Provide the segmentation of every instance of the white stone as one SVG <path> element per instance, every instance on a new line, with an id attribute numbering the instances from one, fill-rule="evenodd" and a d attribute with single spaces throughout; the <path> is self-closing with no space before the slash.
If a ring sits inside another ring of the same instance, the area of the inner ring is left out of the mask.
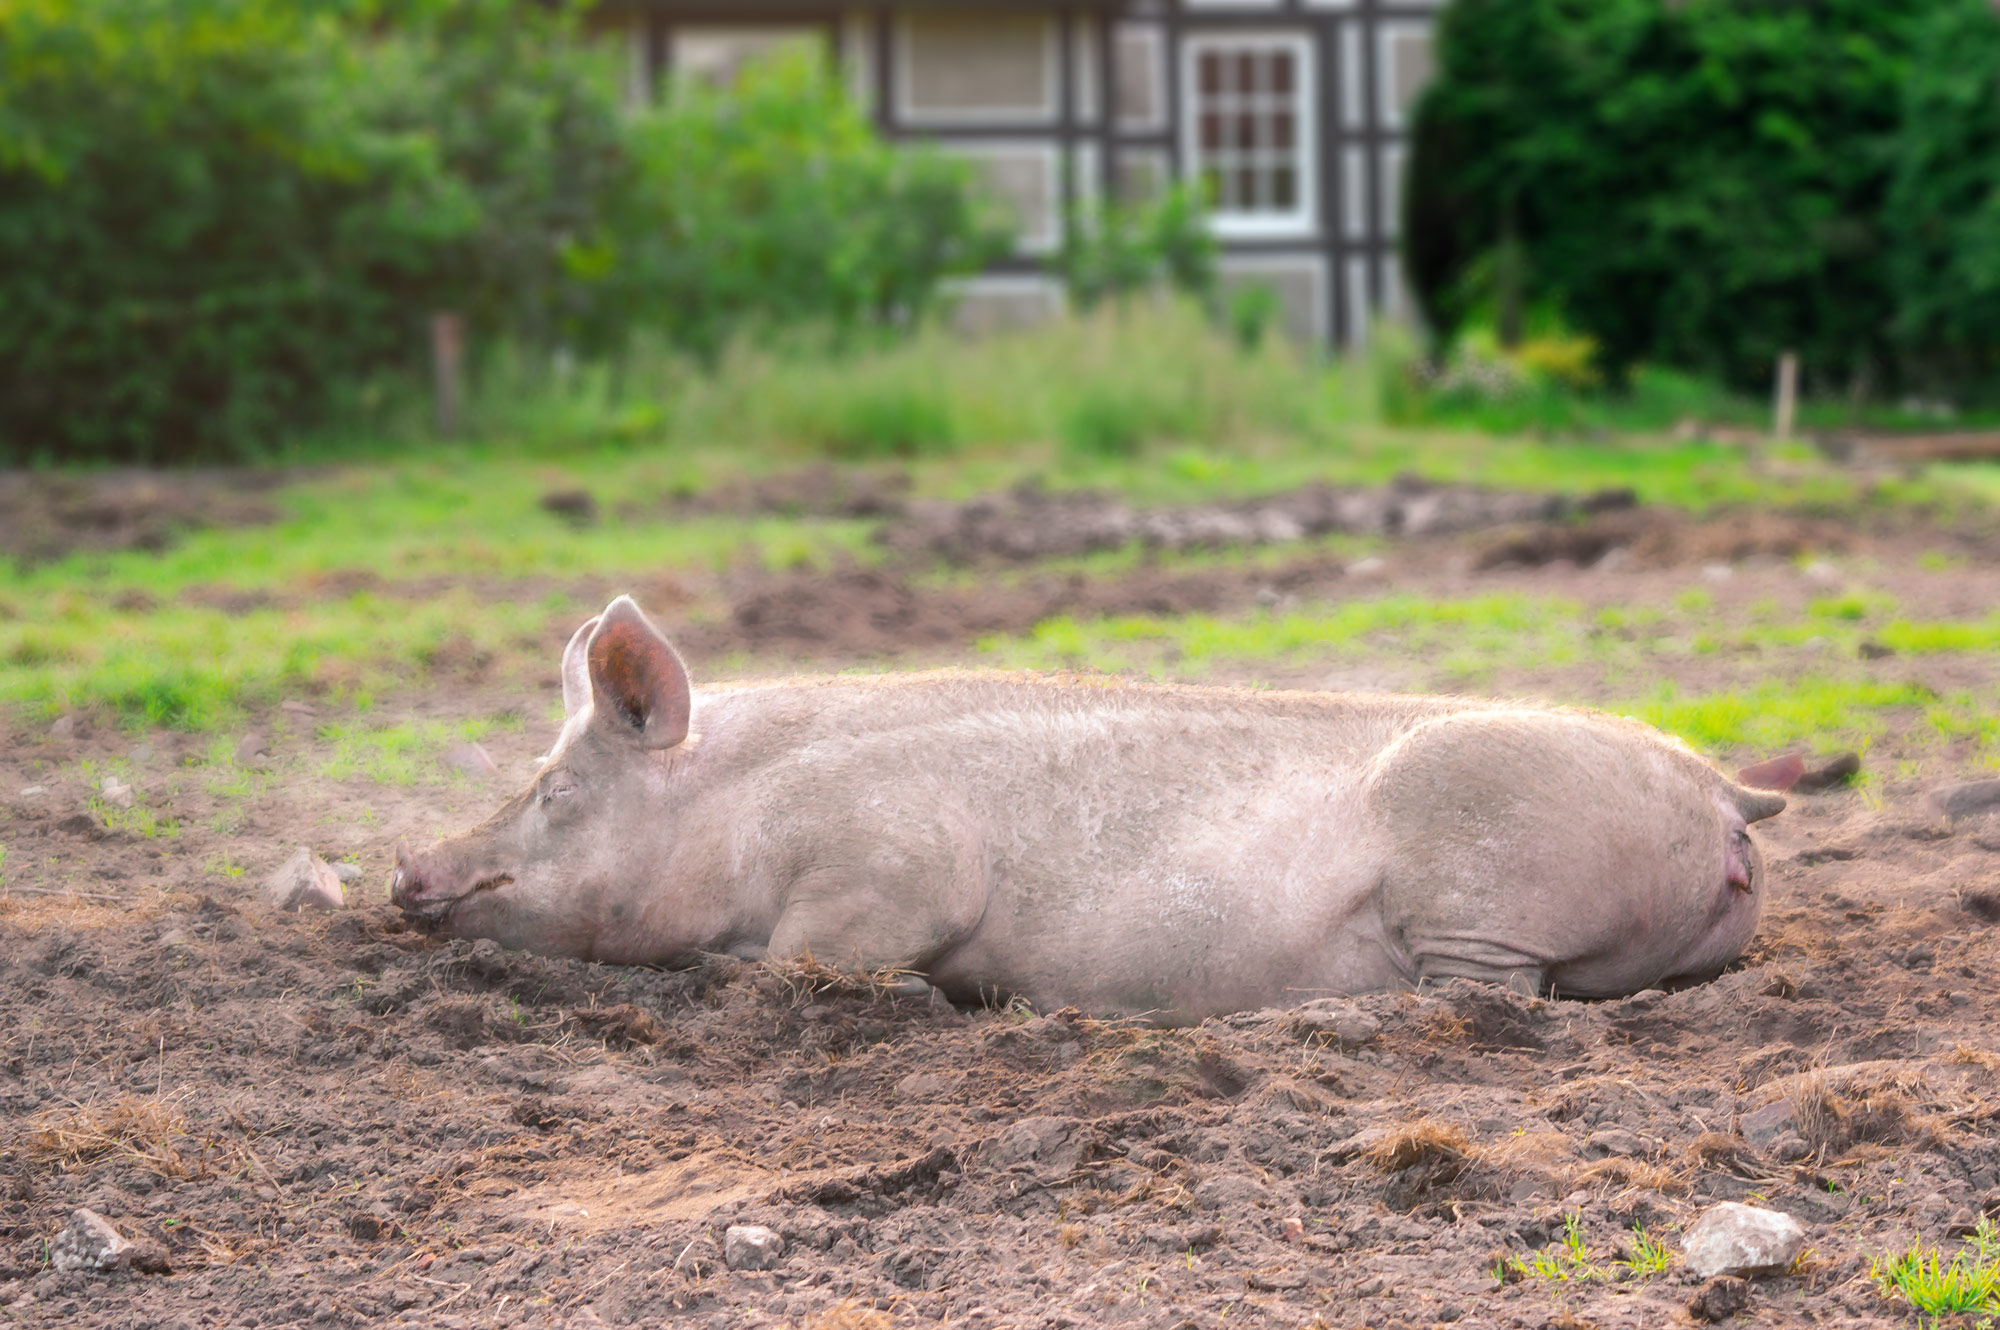
<path id="1" fill-rule="evenodd" d="M 344 887 L 360 881 L 364 875 L 364 871 L 359 864 L 344 861 L 330 864 L 331 870 Z"/>
<path id="2" fill-rule="evenodd" d="M 42 785 L 33 785 L 22 788 L 19 792 L 19 797 L 28 798 L 40 796 L 47 792 L 47 787 Z"/>
<path id="3" fill-rule="evenodd" d="M 726 1229 L 724 1237 L 724 1259 L 729 1268 L 737 1270 L 762 1270 L 773 1267 L 783 1254 L 785 1243 L 778 1233 L 766 1227 L 754 1225 L 733 1225 Z"/>
<path id="4" fill-rule="evenodd" d="M 1726 1201 L 1711 1208 L 1688 1230 L 1683 1246 L 1683 1258 L 1689 1270 L 1703 1280 L 1721 1274 L 1737 1275 L 1788 1267 L 1805 1248 L 1805 1232 L 1798 1222 L 1784 1213 Z"/>
<path id="5" fill-rule="evenodd" d="M 302 846 L 264 882 L 266 900 L 277 909 L 289 911 L 308 909 L 330 911 L 338 910 L 344 907 L 344 892 L 339 878 L 331 868 L 308 848 Z"/>
<path id="6" fill-rule="evenodd" d="M 121 809 L 130 809 L 135 805 L 136 797 L 132 787 L 115 776 L 106 775 L 100 783 L 100 790 L 103 800 L 108 804 Z"/>
<path id="7" fill-rule="evenodd" d="M 56 1270 L 66 1272 L 98 1272 L 118 1268 L 131 1245 L 100 1215 L 91 1210 L 79 1208 L 73 1212 L 67 1224 L 51 1243 L 51 1260 Z"/>
<path id="8" fill-rule="evenodd" d="M 1726 564 L 1709 564 L 1703 566 L 1701 570 L 1703 576 L 1706 580 L 1719 582 L 1730 580 L 1734 574 L 1733 568 Z"/>

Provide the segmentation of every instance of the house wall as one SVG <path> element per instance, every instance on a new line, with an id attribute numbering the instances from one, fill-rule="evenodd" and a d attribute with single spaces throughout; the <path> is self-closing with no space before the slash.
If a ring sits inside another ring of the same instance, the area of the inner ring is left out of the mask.
<path id="1" fill-rule="evenodd" d="M 1359 345 L 1381 315 L 1403 316 L 1408 309 L 1395 256 L 1410 107 L 1431 73 L 1431 27 L 1444 0 L 1069 0 L 909 4 L 864 0 L 627 0 L 635 5 L 634 52 L 653 80 L 664 67 L 723 78 L 745 58 L 786 37 L 814 36 L 840 59 L 857 94 L 888 135 L 936 143 L 974 162 L 1015 220 L 1020 246 L 987 276 L 963 285 L 960 319 L 969 327 L 1010 326 L 1061 306 L 1060 287 L 1046 269 L 1068 211 L 1105 195 L 1143 199 L 1169 181 L 1203 173 L 1216 184 L 1224 286 L 1260 283 L 1277 295 L 1284 329 L 1298 337 Z"/>

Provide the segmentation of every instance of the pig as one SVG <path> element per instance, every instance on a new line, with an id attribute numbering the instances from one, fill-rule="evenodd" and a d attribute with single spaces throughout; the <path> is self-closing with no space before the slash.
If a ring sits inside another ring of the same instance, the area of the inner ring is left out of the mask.
<path id="1" fill-rule="evenodd" d="M 477 828 L 416 854 L 399 845 L 392 899 L 422 927 L 527 951 L 622 964 L 670 964 L 713 951 L 910 973 L 957 1002 L 1005 999 L 1179 1025 L 1226 1012 L 1468 977 L 1549 995 L 1609 997 L 1709 980 L 1738 956 L 1758 922 L 1769 885 L 1748 825 L 1782 810 L 1783 796 L 1738 785 L 1650 726 L 1592 711 L 1441 697 L 1286 692 L 964 671 L 693 688 L 681 658 L 630 598 L 620 597 L 576 631 L 561 659 L 566 723 L 534 781 Z"/>

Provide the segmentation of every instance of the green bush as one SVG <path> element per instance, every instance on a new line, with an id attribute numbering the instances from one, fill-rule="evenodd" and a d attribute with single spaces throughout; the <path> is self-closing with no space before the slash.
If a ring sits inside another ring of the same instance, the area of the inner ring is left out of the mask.
<path id="1" fill-rule="evenodd" d="M 567 9 L 502 0 L 14 0 L 0 7 L 0 460 L 154 461 L 259 457 L 370 404 L 410 397 L 424 364 L 427 316 L 448 309 L 467 316 L 474 353 L 505 344 L 531 359 L 622 351 L 639 330 L 706 357 L 747 332 L 804 323 L 837 333 L 914 327 L 947 275 L 980 266 L 1001 241 L 960 164 L 883 145 L 821 62 L 798 56 L 753 73 L 736 93 L 688 87 L 654 108 L 622 107 L 617 53 L 588 42 Z M 904 421 L 886 434 L 912 440 L 933 426 Z"/>
<path id="2" fill-rule="evenodd" d="M 841 335 L 868 328 L 912 327 L 933 304 L 943 278 L 980 269 L 1008 244 L 1001 217 L 976 194 L 967 164 L 923 150 L 894 148 L 881 140 L 819 53 L 799 49 L 750 67 L 728 91 L 695 82 L 674 89 L 657 112 L 634 119 L 631 135 L 634 168 L 611 193 L 595 239 L 571 251 L 572 270 L 589 285 L 596 345 L 613 347 L 631 325 L 660 323 L 678 345 L 710 358 L 747 331 L 808 323 Z"/>
<path id="3" fill-rule="evenodd" d="M 550 299 L 554 235 L 568 224 L 579 173 L 601 159 L 616 124 L 615 92 L 558 14 L 489 0 L 407 7 L 383 36 L 366 36 L 340 8 L 269 0 L 23 0 L 0 11 L 0 359 L 0 457 L 149 461 L 258 454 L 376 371 L 414 361 L 429 310 L 463 308 L 486 324 L 528 322 Z"/>
<path id="4" fill-rule="evenodd" d="M 1413 286 L 1434 328 L 1446 333 L 1479 321 L 1512 336 L 1529 310 L 1547 308 L 1595 339 L 1614 378 L 1640 360 L 1675 365 L 1744 386 L 1766 386 L 1777 354 L 1795 348 L 1817 387 L 1880 387 L 1927 356 L 1946 329 L 1990 339 L 1992 298 L 2000 279 L 1982 279 L 1996 170 L 1994 18 L 1984 0 L 1685 0 L 1456 0 L 1440 21 L 1439 74 L 1418 107 L 1406 204 L 1405 251 Z M 1910 246 L 1912 227 L 1932 236 L 1928 248 Z"/>

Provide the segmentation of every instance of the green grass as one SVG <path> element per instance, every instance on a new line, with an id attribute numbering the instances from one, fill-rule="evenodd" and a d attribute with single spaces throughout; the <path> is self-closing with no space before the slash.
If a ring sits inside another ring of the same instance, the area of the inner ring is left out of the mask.
<path id="1" fill-rule="evenodd" d="M 1634 1225 L 1628 1246 L 1629 1256 L 1612 1260 L 1601 1265 L 1591 1259 L 1580 1215 L 1575 1213 L 1565 1216 L 1563 1237 L 1536 1252 L 1504 1259 L 1493 1273 L 1503 1279 L 1511 1272 L 1514 1277 L 1560 1283 L 1646 1279 L 1664 1273 L 1674 1259 L 1670 1250 L 1647 1234 L 1642 1226 Z"/>
<path id="2" fill-rule="evenodd" d="M 1604 683 L 1589 696 L 1569 698 L 1632 714 L 1709 752 L 1864 749 L 1894 732 L 1907 741 L 1969 742 L 1982 749 L 2000 745 L 2000 694 L 1962 691 L 1940 696 L 1921 683 L 1869 677 L 1856 666 L 1835 671 L 1823 651 L 1801 652 L 1808 645 L 1828 646 L 1849 660 L 1868 629 L 1846 615 L 1847 600 L 1837 601 L 1830 619 L 1817 604 L 1796 622 L 1776 618 L 1735 631 L 1714 623 L 1713 601 L 1705 594 L 1682 597 L 1675 611 L 1614 607 L 1592 612 L 1567 599 L 1507 594 L 1435 601 L 1405 595 L 1233 617 L 1204 614 L 1050 618 L 1026 634 L 984 638 L 979 649 L 993 664 L 1021 668 L 1079 668 L 1200 679 L 1223 667 L 1381 661 L 1385 666 L 1420 669 L 1422 686 L 1466 688 L 1485 683 L 1503 669 L 1590 664 Z M 1619 696 L 1620 681 L 1657 677 L 1676 657 L 1743 652 L 1763 677 L 1749 684 L 1690 693 L 1670 680 Z M 1912 652 L 1990 651 L 2000 639 L 2000 616 L 1973 625 L 1892 622 L 1873 634 Z M 1880 598 L 1860 598 L 1871 615 L 1892 608 Z"/>
<path id="3" fill-rule="evenodd" d="M 1581 607 L 1561 600 L 1504 594 L 1441 602 L 1404 594 L 1292 612 L 1262 612 L 1238 618 L 1199 614 L 1172 616 L 1120 616 L 1082 620 L 1063 615 L 1042 622 L 1025 637 L 994 636 L 981 640 L 979 649 L 1007 666 L 1042 668 L 1088 667 L 1106 670 L 1131 670 L 1154 665 L 1165 655 L 1182 674 L 1198 675 L 1210 664 L 1349 657 L 1379 652 L 1415 652 L 1472 663 L 1493 658 L 1494 652 L 1533 649 L 1551 660 L 1573 659 L 1583 639 Z"/>
<path id="4" fill-rule="evenodd" d="M 466 779 L 444 763 L 445 754 L 458 745 L 478 742 L 497 730 L 520 730 L 522 723 L 518 716 L 509 716 L 459 722 L 407 722 L 378 726 L 359 724 L 333 724 L 320 727 L 318 737 L 332 745 L 332 751 L 319 768 L 320 774 L 333 779 L 366 779 L 376 783 L 406 786 L 444 783 Z"/>
<path id="5" fill-rule="evenodd" d="M 1905 1252 L 1874 1259 L 1870 1272 L 1883 1297 L 1901 1299 L 1922 1315 L 1936 1317 L 1962 1313 L 1986 1315 L 2000 1314 L 2000 1234 L 1991 1220 L 1982 1218 L 1976 1231 L 1948 1261 L 1941 1251 L 1917 1241 Z"/>
<path id="6" fill-rule="evenodd" d="M 1405 429 L 1382 423 L 1380 362 L 1321 363 L 1274 340 L 1247 352 L 1195 312 L 1150 304 L 977 342 L 928 331 L 896 345 L 853 350 L 741 348 L 703 370 L 641 347 L 625 364 L 559 373 L 504 354 L 487 366 L 473 392 L 466 443 L 428 442 L 415 415 L 385 414 L 360 435 L 311 441 L 295 454 L 321 462 L 350 447 L 367 463 L 290 472 L 268 494 L 279 520 L 266 526 L 192 532 L 161 551 L 83 553 L 30 568 L 0 561 L 0 704 L 39 717 L 94 708 L 134 725 L 220 731 L 250 708 L 305 693 L 335 710 L 365 712 L 377 696 L 476 674 L 500 682 L 546 666 L 551 640 L 593 610 L 575 590 L 682 578 L 698 593 L 726 569 L 816 567 L 881 558 L 870 522 L 688 512 L 684 501 L 730 479 L 835 457 L 904 458 L 918 496 L 969 497 L 1038 476 L 1052 487 L 1102 487 L 1147 505 L 1246 496 L 1312 483 L 1381 484 L 1404 472 L 1511 488 L 1574 491 L 1630 486 L 1643 500 L 1700 509 L 1741 501 L 1851 513 L 1873 504 L 2000 500 L 2000 468 L 1957 467 L 1873 487 L 1795 447 L 1756 471 L 1737 448 L 1653 435 L 1535 440 L 1430 424 Z M 1498 658 L 1603 659 L 1636 670 L 1644 653 L 1792 647 L 1822 636 L 1831 650 L 1850 653 L 1864 631 L 1908 655 L 2000 647 L 2000 616 L 1971 625 L 1900 621 L 1868 597 L 1829 596 L 1824 611 L 1799 622 L 1715 624 L 1712 595 L 1697 588 L 1658 621 L 1635 609 L 1621 624 L 1579 625 L 1573 607 L 1527 602 L 1430 610 L 1413 605 L 1235 620 L 1051 622 L 1024 640 L 982 644 L 996 661 L 1199 673 L 1205 662 L 1287 660 L 1400 648 L 1438 659 L 1447 686 L 1478 686 Z M 1162 568 L 1276 560 L 1316 549 L 1350 558 L 1373 544 L 1340 536 L 1300 547 L 1161 556 Z M 543 494 L 579 488 L 596 498 L 601 520 L 581 529 L 539 508 Z M 1134 546 L 1033 570 L 1113 574 L 1155 557 Z"/>

